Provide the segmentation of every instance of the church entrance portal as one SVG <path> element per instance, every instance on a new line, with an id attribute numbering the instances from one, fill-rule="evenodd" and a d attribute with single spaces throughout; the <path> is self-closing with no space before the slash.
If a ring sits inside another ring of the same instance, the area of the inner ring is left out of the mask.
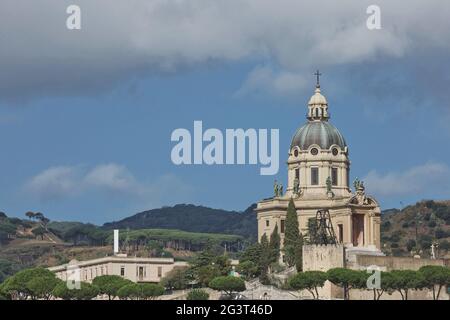
<path id="1" fill-rule="evenodd" d="M 352 216 L 353 233 L 352 231 L 353 237 L 353 246 L 364 246 L 364 215 L 360 214 L 356 214 Z"/>

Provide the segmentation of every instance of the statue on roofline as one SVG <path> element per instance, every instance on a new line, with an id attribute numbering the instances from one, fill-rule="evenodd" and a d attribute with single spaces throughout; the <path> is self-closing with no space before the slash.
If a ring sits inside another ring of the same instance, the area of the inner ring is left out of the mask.
<path id="1" fill-rule="evenodd" d="M 353 184 L 355 191 L 358 191 L 358 189 L 364 189 L 364 186 L 363 181 L 361 181 L 358 177 L 354 180 Z"/>
<path id="2" fill-rule="evenodd" d="M 359 180 L 359 178 L 356 178 L 353 183 L 355 189 L 357 204 L 363 205 L 367 205 L 369 204 L 369 200 L 366 195 L 365 191 L 365 187 L 363 181 Z"/>
<path id="3" fill-rule="evenodd" d="M 274 182 L 274 197 L 279 197 L 283 195 L 283 187 L 280 183 L 279 185 L 276 179 Z"/>
<path id="4" fill-rule="evenodd" d="M 276 179 L 274 182 L 274 197 L 277 197 L 279 193 L 279 187 Z"/>
<path id="5" fill-rule="evenodd" d="M 328 192 L 332 192 L 332 181 L 329 175 L 326 180 L 327 193 Z"/>
<path id="6" fill-rule="evenodd" d="M 333 198 L 334 196 L 334 194 L 332 190 L 332 181 L 330 177 L 328 175 L 328 178 L 326 180 L 327 194 L 328 198 Z"/>

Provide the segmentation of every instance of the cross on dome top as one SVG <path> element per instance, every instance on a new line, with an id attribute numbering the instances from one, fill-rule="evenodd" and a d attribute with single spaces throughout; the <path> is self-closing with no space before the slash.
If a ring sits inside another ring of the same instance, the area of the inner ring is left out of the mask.
<path id="1" fill-rule="evenodd" d="M 310 99 L 308 103 L 308 114 L 307 118 L 311 121 L 328 121 L 329 117 L 328 110 L 328 104 L 326 98 L 321 94 L 320 85 L 320 78 L 321 74 L 318 69 L 314 74 L 316 77 L 316 87 L 314 95 Z"/>
<path id="2" fill-rule="evenodd" d="M 313 74 L 316 75 L 317 79 L 316 86 L 316 88 L 320 88 L 320 76 L 322 75 L 319 71 L 318 69 L 316 72 L 316 73 Z"/>

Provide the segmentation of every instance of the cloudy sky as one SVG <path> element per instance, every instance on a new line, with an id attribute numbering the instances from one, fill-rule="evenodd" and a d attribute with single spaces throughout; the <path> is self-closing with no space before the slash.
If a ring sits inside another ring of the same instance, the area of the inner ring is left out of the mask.
<path id="1" fill-rule="evenodd" d="M 271 195 L 273 180 L 286 181 L 284 163 L 292 134 L 305 122 L 306 104 L 314 88 L 314 71 L 320 68 L 322 89 L 328 100 L 333 123 L 340 129 L 349 144 L 353 176 L 364 179 L 369 193 L 379 198 L 383 208 L 397 207 L 425 198 L 450 199 L 450 65 L 450 3 L 438 0 L 378 1 L 344 0 L 339 1 L 259 0 L 35 0 L 1 0 L 0 5 L 0 210 L 19 217 L 29 210 L 42 212 L 54 220 L 79 220 L 101 223 L 130 215 L 140 210 L 178 203 L 192 203 L 241 211 L 252 203 Z M 170 159 L 172 131 L 177 128 L 192 129 L 194 120 L 202 120 L 204 128 L 280 128 L 280 170 L 277 176 L 259 176 L 259 166 L 175 166 Z M 81 30 L 66 29 L 67 7 L 72 4 L 81 7 Z M 366 8 L 375 3 L 381 8 L 381 30 L 368 30 Z"/>

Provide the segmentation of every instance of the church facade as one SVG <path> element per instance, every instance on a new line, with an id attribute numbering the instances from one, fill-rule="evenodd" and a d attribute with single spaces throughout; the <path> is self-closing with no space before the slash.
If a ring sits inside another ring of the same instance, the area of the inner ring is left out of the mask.
<path id="1" fill-rule="evenodd" d="M 258 240 L 265 234 L 269 237 L 276 226 L 283 242 L 286 214 L 289 201 L 293 198 L 298 217 L 300 232 L 307 237 L 308 233 L 308 224 L 315 218 L 318 210 L 328 210 L 334 234 L 338 243 L 342 243 L 348 249 L 379 252 L 380 246 L 380 208 L 376 200 L 366 194 L 363 181 L 355 180 L 353 184 L 353 192 L 350 183 L 350 171 L 349 148 L 342 134 L 330 122 L 327 100 L 321 92 L 318 78 L 314 94 L 308 102 L 307 122 L 295 132 L 290 145 L 287 162 L 288 178 L 285 193 L 275 185 L 274 197 L 259 202 L 256 209 L 258 225 Z"/>

